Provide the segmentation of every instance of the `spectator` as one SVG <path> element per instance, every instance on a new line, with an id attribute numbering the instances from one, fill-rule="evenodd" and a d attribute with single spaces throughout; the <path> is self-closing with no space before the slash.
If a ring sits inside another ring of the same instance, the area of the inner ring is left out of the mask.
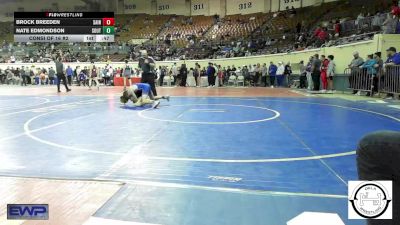
<path id="1" fill-rule="evenodd" d="M 356 50 L 353 54 L 353 58 L 354 57 L 350 64 L 347 66 L 351 69 L 351 73 L 349 78 L 349 82 L 351 87 L 354 87 L 354 78 L 358 72 L 359 70 L 359 68 L 364 62 L 363 58 L 360 57 L 358 52 Z M 357 90 L 355 90 L 354 89 L 353 94 L 357 94 Z"/>
<path id="2" fill-rule="evenodd" d="M 177 85 L 177 81 L 178 71 L 177 65 L 178 64 L 174 63 L 171 68 L 172 75 L 174 80 L 174 84 Z"/>
<path id="3" fill-rule="evenodd" d="M 328 35 L 327 28 L 323 27 L 325 28 L 322 28 L 320 32 L 319 31 L 317 38 L 318 36 L 317 46 L 319 47 L 327 41 L 328 37 Z"/>
<path id="4" fill-rule="evenodd" d="M 182 64 L 180 69 L 179 72 L 179 73 L 181 80 L 180 86 L 185 87 L 186 87 L 186 83 L 188 74 L 188 70 L 187 69 L 186 64 Z"/>
<path id="5" fill-rule="evenodd" d="M 312 55 L 309 59 L 309 62 L 307 63 L 306 70 L 307 84 L 307 88 L 309 91 L 313 90 L 313 86 L 312 71 L 312 66 L 314 59 L 314 58 Z"/>
<path id="6" fill-rule="evenodd" d="M 326 92 L 328 87 L 327 70 L 328 69 L 329 61 L 325 56 L 326 55 L 321 55 L 321 78 L 323 90 L 321 91 Z"/>
<path id="7" fill-rule="evenodd" d="M 289 61 L 285 66 L 284 75 L 284 82 L 286 82 L 286 84 L 289 84 L 289 80 L 292 73 L 291 65 Z"/>
<path id="8" fill-rule="evenodd" d="M 278 68 L 271 60 L 270 65 L 268 69 L 268 73 L 270 77 L 270 82 L 271 88 L 274 88 L 275 82 L 275 78 L 277 74 L 277 70 Z"/>
<path id="9" fill-rule="evenodd" d="M 23 86 L 27 86 L 27 81 L 29 76 L 28 71 L 26 71 L 24 67 L 23 65 L 20 72 L 22 80 L 21 85 L 21 86 L 25 85 Z"/>
<path id="10" fill-rule="evenodd" d="M 321 71 L 320 69 L 321 65 L 321 61 L 318 54 L 315 54 L 313 58 L 312 67 L 311 69 L 312 73 L 312 78 L 314 86 L 313 90 L 315 91 L 319 91 L 320 89 L 320 85 Z"/>
<path id="11" fill-rule="evenodd" d="M 9 85 L 12 81 L 13 84 L 18 84 L 20 80 L 19 78 L 15 76 L 13 72 L 9 69 L 7 70 L 6 71 L 7 78 L 7 82 Z"/>
<path id="12" fill-rule="evenodd" d="M 164 66 L 159 66 L 159 85 L 162 86 L 163 86 L 163 84 L 164 78 L 166 74 L 166 70 Z"/>
<path id="13" fill-rule="evenodd" d="M 262 83 L 264 83 L 264 87 L 267 87 L 268 84 L 267 79 L 268 69 L 266 65 L 266 63 L 264 63 L 261 69 L 262 79 Z"/>
<path id="14" fill-rule="evenodd" d="M 397 53 L 397 49 L 394 47 L 389 47 L 391 48 L 387 49 L 387 59 L 385 63 L 384 62 L 384 67 L 386 71 L 386 74 L 388 71 L 388 67 L 393 66 L 395 66 L 400 65 L 400 53 Z M 387 94 L 386 99 L 393 99 L 393 94 Z M 385 79 L 384 76 L 383 79 Z"/>
<path id="15" fill-rule="evenodd" d="M 98 80 L 99 74 L 99 69 L 97 68 L 96 67 L 94 63 L 92 61 L 91 69 L 90 66 L 88 71 L 89 83 L 89 90 L 91 90 L 91 87 L 94 81 L 96 84 L 97 90 L 99 90 L 99 78 Z"/>
<path id="16" fill-rule="evenodd" d="M 196 87 L 199 87 L 201 83 L 201 68 L 199 64 L 197 63 L 195 63 L 194 74 L 195 81 L 196 83 Z"/>
<path id="17" fill-rule="evenodd" d="M 362 27 L 363 23 L 363 19 L 365 18 L 363 13 L 361 11 L 359 15 L 358 15 L 356 20 L 355 21 L 355 25 L 359 27 L 359 28 Z"/>
<path id="18" fill-rule="evenodd" d="M 306 88 L 306 84 L 307 76 L 306 78 L 307 73 L 306 70 L 306 66 L 304 65 L 304 61 L 300 61 L 299 66 L 300 64 L 299 68 L 300 72 L 300 87 L 301 89 Z"/>
<path id="19" fill-rule="evenodd" d="M 374 30 L 378 30 L 382 27 L 384 20 L 381 19 L 383 18 L 381 13 L 379 12 L 377 12 L 373 18 L 371 24 Z"/>
<path id="20" fill-rule="evenodd" d="M 333 78 L 335 75 L 335 71 L 336 65 L 334 61 L 334 57 L 333 55 L 329 55 L 328 58 L 329 62 L 327 70 L 328 82 L 328 90 L 332 92 L 334 92 L 333 79 Z"/>
<path id="21" fill-rule="evenodd" d="M 396 16 L 389 14 L 388 13 L 387 18 L 383 23 L 383 33 L 386 34 L 394 34 L 396 31 L 397 24 L 398 20 Z"/>
<path id="22" fill-rule="evenodd" d="M 124 81 L 124 88 L 126 88 L 128 82 L 128 86 L 131 86 L 131 83 L 132 69 L 130 65 L 129 67 L 128 60 L 125 60 L 125 66 L 123 71 Z M 109 71 L 108 76 L 111 76 L 110 72 L 112 71 Z M 91 84 L 88 85 L 91 86 Z M 110 67 L 111 69 L 111 66 Z"/>
<path id="23" fill-rule="evenodd" d="M 214 64 L 210 62 L 208 68 L 207 66 L 207 71 L 206 73 L 208 77 L 208 83 L 209 83 L 208 87 L 214 87 L 215 85 L 215 77 L 216 71 L 213 65 Z"/>
<path id="24" fill-rule="evenodd" d="M 370 55 L 368 55 L 366 60 L 360 67 L 361 69 L 365 69 L 367 70 L 367 74 L 373 76 L 377 75 L 376 74 L 376 70 L 375 66 L 377 63 L 378 62 L 374 59 L 372 54 Z"/>
<path id="25" fill-rule="evenodd" d="M 399 17 L 400 15 L 400 8 L 398 3 L 394 2 L 393 3 L 391 10 L 391 14 L 394 16 Z"/>
<path id="26" fill-rule="evenodd" d="M 360 66 L 360 69 L 365 69 L 367 73 L 368 76 L 365 78 L 369 79 L 372 78 L 372 81 L 376 76 L 377 72 L 375 66 L 377 63 L 377 62 L 373 56 L 372 54 L 367 56 L 367 60 L 365 61 L 363 65 Z M 371 93 L 369 92 L 368 91 L 367 96 L 371 96 Z M 371 87 L 366 87 L 366 89 L 369 89 Z M 372 93 L 373 89 L 373 87 L 371 90 Z M 364 83 L 368 83 L 370 82 L 366 82 Z"/>
<path id="27" fill-rule="evenodd" d="M 222 87 L 223 86 L 224 74 L 223 69 L 222 71 L 221 65 L 218 65 L 217 68 L 218 84 L 219 87 Z"/>
<path id="28" fill-rule="evenodd" d="M 195 82 L 196 80 L 194 76 L 194 68 L 190 68 L 188 72 L 187 83 L 188 86 L 190 87 L 194 87 L 196 86 L 196 82 Z"/>
<path id="29" fill-rule="evenodd" d="M 253 71 L 254 69 L 254 77 L 253 82 L 254 86 L 257 86 L 259 82 L 261 75 L 261 65 L 258 63 L 255 67 L 254 65 Z"/>
<path id="30" fill-rule="evenodd" d="M 334 29 L 335 37 L 339 37 L 341 32 L 341 27 L 339 19 L 338 21 L 337 19 L 334 25 Z"/>
<path id="31" fill-rule="evenodd" d="M 39 79 L 40 77 L 40 85 L 48 84 L 48 76 L 45 69 L 43 68 L 40 72 Z"/>
<path id="32" fill-rule="evenodd" d="M 86 86 L 86 83 L 87 77 L 84 71 L 86 70 L 81 70 L 78 76 L 79 81 L 78 82 L 78 86 L 82 86 L 80 85 Z"/>
<path id="33" fill-rule="evenodd" d="M 76 80 L 79 86 L 80 81 L 79 83 L 79 75 L 81 71 L 81 70 L 80 66 L 76 66 L 75 70 L 76 76 Z"/>
<path id="34" fill-rule="evenodd" d="M 388 58 L 386 62 L 385 61 L 385 66 L 394 65 L 400 65 L 400 53 L 397 53 L 397 52 L 396 48 L 392 47 L 391 46 L 388 50 L 387 48 L 387 56 Z"/>
<path id="35" fill-rule="evenodd" d="M 277 79 L 277 85 L 278 87 L 282 87 L 284 79 L 285 68 L 285 64 L 284 66 L 283 62 L 279 62 L 278 65 L 276 73 Z"/>
<path id="36" fill-rule="evenodd" d="M 73 72 L 72 68 L 68 65 L 66 71 L 66 73 L 69 87 L 70 86 L 72 86 L 72 80 L 74 72 Z"/>
<path id="37" fill-rule="evenodd" d="M 49 84 L 53 85 L 54 83 L 55 85 L 55 71 L 52 66 L 51 68 L 50 66 L 49 71 L 49 75 L 48 73 L 49 80 Z"/>

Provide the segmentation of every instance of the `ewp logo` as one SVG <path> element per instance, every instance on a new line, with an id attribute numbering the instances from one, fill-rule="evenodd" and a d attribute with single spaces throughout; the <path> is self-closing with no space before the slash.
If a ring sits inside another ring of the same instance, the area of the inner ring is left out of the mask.
<path id="1" fill-rule="evenodd" d="M 7 219 L 10 220 L 48 220 L 49 216 L 48 204 L 7 204 Z"/>

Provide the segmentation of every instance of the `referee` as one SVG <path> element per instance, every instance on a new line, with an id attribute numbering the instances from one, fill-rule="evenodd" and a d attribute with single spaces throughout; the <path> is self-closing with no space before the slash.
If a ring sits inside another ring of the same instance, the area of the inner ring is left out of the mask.
<path id="1" fill-rule="evenodd" d="M 139 63 L 138 66 L 142 71 L 141 83 L 145 83 L 149 84 L 154 95 L 155 96 L 157 96 L 157 92 L 156 90 L 155 83 L 156 75 L 154 71 L 155 69 L 155 60 L 151 57 L 149 57 L 146 50 L 143 50 L 141 53 L 142 57 L 139 59 Z"/>
<path id="2" fill-rule="evenodd" d="M 59 57 L 54 60 L 56 66 L 57 80 L 57 88 L 59 93 L 61 92 L 60 89 L 60 84 L 61 80 L 62 80 L 65 86 L 67 92 L 71 91 L 71 89 L 69 89 L 67 85 L 67 81 L 66 77 L 64 73 L 64 66 L 60 60 L 61 60 L 60 57 Z"/>

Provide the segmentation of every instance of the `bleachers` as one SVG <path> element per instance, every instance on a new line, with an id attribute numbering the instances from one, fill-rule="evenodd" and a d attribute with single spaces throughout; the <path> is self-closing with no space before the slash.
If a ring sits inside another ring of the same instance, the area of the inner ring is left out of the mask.
<path id="1" fill-rule="evenodd" d="M 190 17 L 184 16 L 175 16 L 168 21 L 167 25 L 158 36 L 164 40 L 169 34 L 173 39 L 186 39 L 187 36 L 192 35 L 200 37 L 212 26 L 213 22 L 213 16 L 194 16 Z"/>
<path id="2" fill-rule="evenodd" d="M 4 40 L 8 42 L 12 42 L 14 38 L 13 37 L 13 23 L 11 22 L 0 22 L 0 40 L 2 41 Z"/>
<path id="3" fill-rule="evenodd" d="M 244 38 L 250 35 L 254 30 L 258 28 L 268 20 L 271 14 L 257 13 L 254 14 L 240 15 L 228 15 L 212 27 L 206 35 L 207 38 L 212 39 L 218 39 L 222 37 L 225 39 L 235 38 L 236 37 L 240 37 Z"/>
<path id="4" fill-rule="evenodd" d="M 158 35 L 160 31 L 164 26 L 165 23 L 169 20 L 170 16 L 168 15 L 152 15 L 152 16 L 145 14 L 138 14 L 136 17 L 132 18 L 129 22 L 120 33 L 120 40 L 127 41 L 131 39 L 149 39 L 154 38 Z"/>

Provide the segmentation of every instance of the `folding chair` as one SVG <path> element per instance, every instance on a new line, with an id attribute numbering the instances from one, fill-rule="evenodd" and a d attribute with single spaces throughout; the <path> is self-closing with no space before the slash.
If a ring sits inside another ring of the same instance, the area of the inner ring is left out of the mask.
<path id="1" fill-rule="evenodd" d="M 238 76 L 236 83 L 237 86 L 239 86 L 240 82 L 244 88 L 245 84 L 245 81 L 244 76 L 240 75 L 241 76 Z"/>

